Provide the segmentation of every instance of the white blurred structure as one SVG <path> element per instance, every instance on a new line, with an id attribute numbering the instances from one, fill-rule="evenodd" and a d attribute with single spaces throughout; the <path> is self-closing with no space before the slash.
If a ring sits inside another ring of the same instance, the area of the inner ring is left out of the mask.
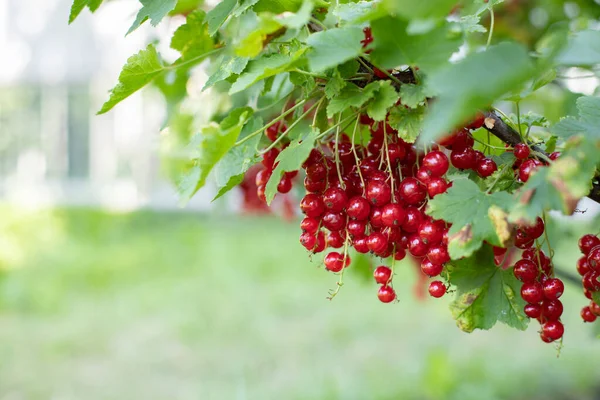
<path id="1" fill-rule="evenodd" d="M 107 91 L 116 83 L 119 72 L 128 57 L 143 48 L 156 30 L 144 25 L 129 36 L 124 37 L 140 6 L 138 0 L 105 2 L 92 17 L 86 8 L 72 25 L 67 24 L 71 0 L 0 0 L 0 199 L 30 205 L 69 204 L 98 205 L 110 208 L 131 209 L 142 207 L 178 207 L 174 188 L 160 177 L 157 154 L 159 132 L 164 116 L 164 107 L 159 95 L 150 91 L 135 94 L 106 115 L 96 116 L 96 112 L 108 97 Z M 159 33 L 173 31 L 176 21 L 162 23 L 158 28 Z M 190 206 L 203 207 L 207 204 L 207 196 L 201 196 Z"/>

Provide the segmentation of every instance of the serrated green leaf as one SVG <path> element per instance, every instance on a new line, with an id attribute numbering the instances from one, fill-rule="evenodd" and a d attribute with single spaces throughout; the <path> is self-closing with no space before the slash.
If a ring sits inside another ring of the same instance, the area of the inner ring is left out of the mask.
<path id="1" fill-rule="evenodd" d="M 503 270 L 494 264 L 494 257 L 490 246 L 485 246 L 471 257 L 453 262 L 449 270 L 450 283 L 456 287 L 457 295 L 450 308 L 459 328 L 466 332 L 471 332 L 476 329 L 490 329 L 499 321 L 507 325 L 525 331 L 529 321 L 523 310 L 526 303 L 520 296 L 521 283 L 514 276 L 512 269 Z"/>
<path id="2" fill-rule="evenodd" d="M 206 21 L 208 25 L 208 31 L 211 36 L 214 36 L 221 26 L 225 21 L 238 3 L 237 0 L 222 0 L 212 9 L 206 14 Z"/>
<path id="3" fill-rule="evenodd" d="M 428 82 L 429 86 L 439 94 L 436 102 L 432 105 L 424 122 L 421 140 L 427 143 L 438 138 L 470 118 L 480 109 L 487 107 L 504 94 L 518 88 L 535 74 L 535 69 L 526 51 L 522 46 L 512 43 L 504 43 L 491 47 L 483 52 L 473 54 L 460 61 L 430 75 Z"/>
<path id="4" fill-rule="evenodd" d="M 248 63 L 249 59 L 245 57 L 241 57 L 225 55 L 217 64 L 218 68 L 208 79 L 202 90 L 203 91 L 212 86 L 218 82 L 222 81 L 228 78 L 234 74 L 241 74 L 246 67 Z"/>
<path id="5" fill-rule="evenodd" d="M 484 26 L 480 24 L 480 17 L 476 15 L 466 15 L 468 16 L 463 16 L 455 23 L 464 34 L 477 33 L 484 33 L 488 31 Z"/>
<path id="6" fill-rule="evenodd" d="M 424 117 L 425 107 L 421 106 L 414 109 L 408 109 L 402 105 L 400 105 L 391 109 L 390 114 L 388 118 L 388 122 L 391 127 L 398 131 L 398 136 L 408 143 L 414 143 L 420 134 L 421 126 Z"/>
<path id="7" fill-rule="evenodd" d="M 299 87 L 303 87 L 309 92 L 313 90 L 316 86 L 316 83 L 314 77 L 307 75 L 303 73 L 295 72 L 289 72 L 290 81 L 294 86 Z"/>
<path id="8" fill-rule="evenodd" d="M 510 238 L 510 232 L 506 223 L 504 210 L 508 209 L 513 200 L 511 195 L 505 192 L 500 192 L 489 194 L 484 192 L 472 181 L 468 179 L 458 179 L 453 182 L 453 186 L 445 193 L 439 195 L 429 201 L 427 214 L 437 219 L 441 219 L 453 224 L 449 231 L 449 238 L 448 249 L 452 259 L 458 259 L 462 257 L 468 257 L 481 247 L 483 241 L 496 245 L 501 245 Z"/>
<path id="9" fill-rule="evenodd" d="M 214 44 L 208 32 L 207 27 L 204 22 L 205 14 L 203 11 L 199 10 L 188 14 L 185 24 L 181 25 L 174 33 L 171 42 L 170 47 L 181 52 L 181 60 L 188 60 L 198 56 L 204 54 L 213 49 Z"/>
<path id="10" fill-rule="evenodd" d="M 70 11 L 69 20 L 69 24 L 73 22 L 85 7 L 87 6 L 90 11 L 93 12 L 97 10 L 101 4 L 103 0 L 74 0 Z"/>
<path id="11" fill-rule="evenodd" d="M 392 68 L 402 65 L 418 66 L 423 71 L 430 72 L 446 64 L 453 53 L 458 50 L 460 42 L 457 38 L 449 37 L 447 26 L 442 26 L 420 35 L 408 35 L 407 30 L 408 24 L 404 20 L 392 17 L 385 17 L 372 22 L 372 32 L 374 40 L 374 49 L 371 54 L 371 58 L 374 64 L 381 68 Z"/>
<path id="12" fill-rule="evenodd" d="M 247 170 L 259 161 L 256 150 L 261 137 L 257 135 L 238 146 L 231 148 L 215 166 L 213 172 L 217 186 L 218 192 L 212 201 L 214 201 L 222 196 L 240 183 L 241 183 Z M 259 117 L 253 119 L 244 126 L 239 138 L 243 138 L 249 134 L 256 131 L 262 127 L 263 123 L 262 119 Z"/>
<path id="13" fill-rule="evenodd" d="M 177 0 L 139 0 L 143 7 L 139 11 L 134 22 L 127 32 L 129 34 L 138 28 L 144 22 L 149 19 L 152 26 L 157 26 L 160 21 L 172 10 L 174 9 L 177 3 Z"/>
<path id="14" fill-rule="evenodd" d="M 506 164 L 502 165 L 499 165 L 498 170 L 484 180 L 484 186 L 485 190 L 493 192 L 502 192 L 502 191 L 511 193 L 518 188 L 518 185 L 515 178 L 515 173 L 512 168 L 512 164 Z"/>
<path id="15" fill-rule="evenodd" d="M 367 113 L 374 121 L 383 121 L 386 117 L 388 110 L 399 100 L 399 96 L 395 89 L 391 84 L 391 81 L 387 80 L 383 80 L 376 83 L 379 83 L 379 87 L 375 92 L 373 99 L 367 104 Z"/>
<path id="16" fill-rule="evenodd" d="M 390 12 L 399 14 L 409 19 L 422 19 L 440 17 L 446 17 L 456 4 L 456 0 L 428 0 L 424 1 L 404 0 L 383 0 L 383 4 Z"/>
<path id="17" fill-rule="evenodd" d="M 566 139 L 576 135 L 582 134 L 591 140 L 600 140 L 600 98 L 588 96 L 584 96 L 577 99 L 577 108 L 579 112 L 579 118 L 570 116 L 562 119 L 551 129 L 552 133 L 561 138 Z"/>
<path id="18" fill-rule="evenodd" d="M 234 11 L 232 12 L 233 16 L 238 17 L 254 6 L 260 0 L 238 0 L 238 4 Z"/>
<path id="19" fill-rule="evenodd" d="M 324 92 L 327 98 L 330 99 L 339 95 L 342 89 L 346 86 L 346 82 L 340 75 L 336 70 L 332 77 L 328 81 L 324 88 Z"/>
<path id="20" fill-rule="evenodd" d="M 348 22 L 353 22 L 365 17 L 367 15 L 371 13 L 374 7 L 374 3 L 370 1 L 357 1 L 359 2 L 339 3 L 333 8 L 332 13 L 338 20 Z"/>
<path id="21" fill-rule="evenodd" d="M 212 123 L 202 129 L 200 133 L 193 137 L 190 150 L 195 153 L 195 162 L 194 166 L 182 179 L 178 186 L 178 190 L 182 202 L 188 201 L 199 189 L 203 187 L 208 176 L 214 167 L 222 158 L 234 145 L 244 125 L 252 113 L 252 109 L 247 107 L 232 110 L 227 117 L 220 124 Z"/>
<path id="22" fill-rule="evenodd" d="M 573 37 L 569 38 L 567 46 L 563 50 L 558 56 L 556 60 L 558 64 L 570 66 L 589 66 L 597 64 L 600 64 L 600 31 L 594 30 L 587 30 L 576 33 Z"/>
<path id="23" fill-rule="evenodd" d="M 284 172 L 294 171 L 300 169 L 302 165 L 309 155 L 314 146 L 316 138 L 319 133 L 319 129 L 313 129 L 303 138 L 299 138 L 292 141 L 288 147 L 281 151 L 276 160 L 276 166 L 265 188 L 265 195 L 267 203 L 269 206 L 277 192 L 277 187 Z"/>
<path id="24" fill-rule="evenodd" d="M 111 90 L 109 100 L 105 102 L 98 114 L 102 114 L 107 112 L 120 102 L 150 82 L 157 76 L 164 71 L 164 67 L 154 46 L 151 43 L 147 48 L 130 57 L 119 76 L 119 83 Z"/>
<path id="25" fill-rule="evenodd" d="M 268 38 L 278 31 L 282 30 L 282 25 L 270 14 L 259 14 L 258 26 L 251 33 L 244 37 L 240 43 L 235 48 L 235 52 L 238 56 L 254 58 L 259 55 L 262 51 Z"/>
<path id="26" fill-rule="evenodd" d="M 229 92 L 231 94 L 237 93 L 249 87 L 253 84 L 261 80 L 293 69 L 293 65 L 303 54 L 306 49 L 301 49 L 291 54 L 275 54 L 261 57 L 248 63 L 248 65 L 244 73 L 239 76 L 232 86 Z"/>
<path id="27" fill-rule="evenodd" d="M 551 153 L 555 151 L 556 149 L 557 141 L 557 137 L 555 136 L 551 136 L 550 139 L 547 140 L 545 144 L 545 152 L 547 153 Z"/>
<path id="28" fill-rule="evenodd" d="M 359 56 L 362 52 L 362 45 L 361 41 L 364 36 L 361 27 L 352 26 L 350 27 L 334 28 L 312 34 L 307 38 L 307 44 L 312 47 L 312 51 L 308 54 L 309 66 L 313 72 L 320 72 L 330 68 L 334 67 Z"/>
<path id="29" fill-rule="evenodd" d="M 351 107 L 360 107 L 373 97 L 379 85 L 377 82 L 373 82 L 362 89 L 359 88 L 355 85 L 349 84 L 343 88 L 339 95 L 331 100 L 327 108 L 327 115 L 331 118 L 336 114 L 344 111 Z"/>
<path id="30" fill-rule="evenodd" d="M 294 29 L 298 29 L 302 27 L 308 23 L 311 17 L 312 11 L 314 6 L 313 1 L 309 0 L 305 0 L 300 8 L 296 13 L 289 15 L 284 15 L 276 19 L 282 25 Z"/>
<path id="31" fill-rule="evenodd" d="M 416 108 L 419 106 L 424 105 L 427 98 L 432 96 L 433 92 L 424 85 L 408 84 L 403 84 L 400 88 L 400 96 L 402 104 L 411 108 Z"/>

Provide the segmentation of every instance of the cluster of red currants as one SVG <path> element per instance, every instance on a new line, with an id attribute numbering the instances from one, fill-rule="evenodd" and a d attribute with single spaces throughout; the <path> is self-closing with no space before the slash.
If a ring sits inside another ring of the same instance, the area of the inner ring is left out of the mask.
<path id="1" fill-rule="evenodd" d="M 543 220 L 539 217 L 534 225 L 518 229 L 514 237 L 516 247 L 524 250 L 520 259 L 516 262 L 513 270 L 515 277 L 523 283 L 521 289 L 521 296 L 527 303 L 523 310 L 529 318 L 537 319 L 541 326 L 540 336 L 543 341 L 549 343 L 561 338 L 564 333 L 564 327 L 560 319 L 563 312 L 563 304 L 559 299 L 564 291 L 564 285 L 562 281 L 555 277 L 551 259 L 540 249 L 534 246 L 535 240 L 542 236 L 545 228 Z M 495 252 L 500 249 L 494 248 Z"/>
<path id="2" fill-rule="evenodd" d="M 517 160 L 516 160 L 513 166 L 515 170 L 516 175 L 521 182 L 527 182 L 532 173 L 541 167 L 547 165 L 546 163 L 534 158 L 530 158 L 531 150 L 527 144 L 523 143 L 515 144 L 513 152 Z M 561 152 L 554 152 L 549 155 L 550 160 L 555 161 L 560 156 Z"/>
<path id="3" fill-rule="evenodd" d="M 365 145 L 354 143 L 347 135 L 341 135 L 338 141 L 333 140 L 326 146 L 313 150 L 303 165 L 306 175 L 304 186 L 307 193 L 301 201 L 300 206 L 306 217 L 301 222 L 302 233 L 299 240 L 305 248 L 314 253 L 322 252 L 328 247 L 335 249 L 344 248 L 343 252 L 333 251 L 327 254 L 324 261 L 326 269 L 333 272 L 339 272 L 350 263 L 348 248 L 352 247 L 359 253 L 371 253 L 383 259 L 403 260 L 407 252 L 420 262 L 423 273 L 431 277 L 439 276 L 450 259 L 447 248 L 447 234 L 449 226 L 443 221 L 430 219 L 424 212 L 428 199 L 445 192 L 451 184 L 445 178 L 451 162 L 445 152 L 435 145 L 427 152 L 418 152 L 415 146 L 400 139 L 396 131 L 385 123 L 375 123 L 363 114 L 360 121 L 370 126 L 371 140 Z M 378 296 L 384 304 L 392 301 L 397 297 L 392 286 L 393 268 L 381 266 L 374 271 L 375 281 L 380 284 Z M 467 130 L 460 130 L 446 147 L 454 152 L 461 152 L 473 145 Z M 442 297 L 446 292 L 447 288 L 442 281 L 432 281 L 428 292 L 434 297 Z M 479 126 L 475 123 L 468 126 L 473 129 Z"/>
<path id="4" fill-rule="evenodd" d="M 600 283 L 598 280 L 600 277 L 600 240 L 596 235 L 590 234 L 586 234 L 579 239 L 579 248 L 584 255 L 577 261 L 577 271 L 582 277 L 582 285 L 585 296 L 590 300 L 590 304 L 581 310 L 581 317 L 586 322 L 594 322 L 600 314 L 600 305 L 592 299 L 593 293 L 600 292 Z"/>

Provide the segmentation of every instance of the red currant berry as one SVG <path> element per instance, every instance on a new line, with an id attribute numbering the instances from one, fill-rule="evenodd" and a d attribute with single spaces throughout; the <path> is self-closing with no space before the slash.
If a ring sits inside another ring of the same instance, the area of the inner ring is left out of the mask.
<path id="1" fill-rule="evenodd" d="M 545 225 L 542 218 L 538 217 L 537 216 L 536 222 L 535 224 L 528 226 L 522 228 L 522 231 L 527 235 L 528 239 L 536 239 L 540 237 L 541 237 L 544 232 L 545 228 Z"/>
<path id="2" fill-rule="evenodd" d="M 325 235 L 323 231 L 319 231 L 316 236 L 317 240 L 317 242 L 315 246 L 312 250 L 313 253 L 319 253 L 326 249 L 326 240 Z"/>
<path id="3" fill-rule="evenodd" d="M 583 254 L 588 255 L 593 248 L 599 245 L 600 245 L 600 240 L 597 236 L 590 234 L 586 234 L 580 238 L 578 243 L 579 247 L 579 248 Z"/>
<path id="4" fill-rule="evenodd" d="M 388 227 L 398 227 L 404 222 L 406 214 L 404 209 L 398 204 L 394 203 L 391 203 L 384 206 L 381 211 L 381 220 L 384 225 Z"/>
<path id="5" fill-rule="evenodd" d="M 385 285 L 382 285 L 378 291 L 378 297 L 381 302 L 385 303 L 389 303 L 393 301 L 396 297 L 396 294 L 393 288 L 389 286 Z"/>
<path id="6" fill-rule="evenodd" d="M 443 296 L 446 293 L 447 289 L 443 282 L 439 281 L 434 281 L 430 283 L 428 290 L 430 295 L 435 298 L 439 298 Z"/>
<path id="7" fill-rule="evenodd" d="M 600 291 L 600 283 L 598 280 L 599 277 L 600 279 L 600 275 L 597 271 L 591 270 L 583 276 L 582 280 L 582 284 L 584 288 L 592 292 Z"/>
<path id="8" fill-rule="evenodd" d="M 534 239 L 531 239 L 523 230 L 519 229 L 520 230 L 517 230 L 515 235 L 514 242 L 515 246 L 520 249 L 525 249 L 530 248 L 532 247 L 534 243 Z"/>
<path id="9" fill-rule="evenodd" d="M 423 213 L 418 209 L 414 207 L 406 207 L 406 215 L 404 223 L 402 225 L 402 229 L 407 232 L 411 233 L 417 231 L 422 222 L 424 218 Z"/>
<path id="10" fill-rule="evenodd" d="M 266 186 L 267 183 L 271 176 L 272 172 L 272 170 L 266 169 L 261 169 L 257 174 L 255 178 L 255 182 L 257 187 L 260 186 Z"/>
<path id="11" fill-rule="evenodd" d="M 264 185 L 262 185 L 257 187 L 257 196 L 261 201 L 266 203 L 266 186 Z"/>
<path id="12" fill-rule="evenodd" d="M 340 232 L 330 232 L 328 236 L 327 237 L 327 246 L 333 248 L 339 248 L 343 247 L 344 243 L 344 238 Z"/>
<path id="13" fill-rule="evenodd" d="M 278 184 L 277 189 L 279 193 L 284 194 L 289 192 L 292 188 L 292 183 L 293 185 L 292 179 L 285 175 L 283 175 L 283 176 Z"/>
<path id="14" fill-rule="evenodd" d="M 405 159 L 406 155 L 406 148 L 401 145 L 397 143 L 389 143 L 388 146 L 388 155 L 391 163 L 394 164 Z"/>
<path id="15" fill-rule="evenodd" d="M 301 222 L 300 226 L 303 232 L 306 232 L 313 235 L 316 234 L 317 231 L 319 227 L 319 222 L 317 219 L 309 217 L 305 217 Z"/>
<path id="16" fill-rule="evenodd" d="M 531 303 L 540 303 L 544 298 L 543 289 L 540 283 L 536 282 L 532 283 L 524 283 L 521 289 L 521 296 L 526 302 Z"/>
<path id="17" fill-rule="evenodd" d="M 303 213 L 309 217 L 317 218 L 321 216 L 325 210 L 325 206 L 322 200 L 320 195 L 308 193 L 300 202 L 300 207 Z"/>
<path id="18" fill-rule="evenodd" d="M 409 205 L 416 205 L 422 202 L 426 198 L 427 194 L 426 187 L 421 184 L 416 178 L 408 177 L 403 180 L 400 185 L 399 190 L 400 197 Z"/>
<path id="19" fill-rule="evenodd" d="M 527 283 L 531 283 L 535 282 L 538 276 L 538 267 L 533 261 L 525 259 L 521 259 L 516 263 L 514 267 L 513 272 L 516 278 L 522 282 Z"/>
<path id="20" fill-rule="evenodd" d="M 596 270 L 600 271 L 600 245 L 591 249 L 588 255 L 587 259 L 590 269 Z"/>
<path id="21" fill-rule="evenodd" d="M 437 244 L 430 247 L 427 254 L 427 258 L 431 261 L 436 264 L 440 264 L 442 265 L 450 261 L 450 257 L 446 246 L 441 244 Z"/>
<path id="22" fill-rule="evenodd" d="M 528 158 L 530 154 L 530 148 L 524 143 L 519 143 L 514 146 L 514 154 L 517 159 L 521 159 L 523 160 Z"/>
<path id="23" fill-rule="evenodd" d="M 367 183 L 367 188 L 366 192 L 368 201 L 373 205 L 378 206 L 382 206 L 388 203 L 391 199 L 391 188 L 386 182 L 372 180 Z"/>
<path id="24" fill-rule="evenodd" d="M 322 219 L 322 223 L 325 228 L 331 231 L 340 231 L 345 227 L 346 223 L 346 217 L 341 213 L 335 213 L 330 211 L 323 214 Z"/>
<path id="25" fill-rule="evenodd" d="M 448 190 L 449 186 L 449 185 L 445 179 L 441 178 L 432 178 L 427 184 L 427 191 L 430 198 L 433 198 L 438 195 L 444 193 Z"/>
<path id="26" fill-rule="evenodd" d="M 474 151 L 471 147 L 467 147 L 461 150 L 453 150 L 451 154 L 451 159 L 452 165 L 458 169 L 462 169 L 463 170 L 467 169 L 471 169 L 475 167 L 476 159 L 476 155 Z"/>
<path id="27" fill-rule="evenodd" d="M 470 135 L 468 131 L 460 130 L 456 135 L 454 140 L 452 144 L 452 150 L 455 151 L 460 152 L 467 148 L 472 148 L 474 144 L 474 138 Z"/>
<path id="28" fill-rule="evenodd" d="M 353 219 L 360 220 L 364 220 L 368 218 L 370 213 L 370 206 L 368 201 L 364 197 L 356 196 L 349 200 L 346 210 L 348 216 Z"/>
<path id="29" fill-rule="evenodd" d="M 580 314 L 584 322 L 594 322 L 597 318 L 597 316 L 593 313 L 592 312 L 588 306 L 584 307 L 583 307 Z"/>
<path id="30" fill-rule="evenodd" d="M 542 310 L 540 305 L 536 304 L 526 304 L 524 308 L 524 313 L 530 318 L 536 319 L 541 316 Z"/>
<path id="31" fill-rule="evenodd" d="M 415 177 L 422 183 L 426 185 L 430 182 L 433 177 L 432 176 L 430 171 L 422 167 L 417 170 Z"/>
<path id="32" fill-rule="evenodd" d="M 394 256 L 394 260 L 399 261 L 400 261 L 404 259 L 406 255 L 406 251 L 402 248 L 399 247 L 395 249 Z"/>
<path id="33" fill-rule="evenodd" d="M 424 274 L 433 277 L 440 275 L 442 271 L 444 266 L 439 264 L 435 264 L 431 262 L 428 258 L 424 258 L 421 262 L 421 269 Z"/>
<path id="34" fill-rule="evenodd" d="M 485 121 L 485 115 L 480 111 L 478 111 L 475 117 L 467 126 L 467 128 L 473 130 L 478 129 L 482 127 Z"/>
<path id="35" fill-rule="evenodd" d="M 344 268 L 344 264 L 343 255 L 337 252 L 330 252 L 325 256 L 324 263 L 326 269 L 332 272 L 340 272 Z"/>
<path id="36" fill-rule="evenodd" d="M 311 250 L 316 247 L 317 242 L 317 238 L 315 234 L 312 234 L 308 232 L 305 232 L 301 234 L 300 238 L 300 242 L 304 248 L 305 247 L 307 250 Z"/>
<path id="37" fill-rule="evenodd" d="M 369 252 L 368 242 L 367 241 L 367 237 L 361 237 L 354 240 L 353 243 L 354 248 L 358 253 L 365 254 Z"/>
<path id="38" fill-rule="evenodd" d="M 317 181 L 313 181 L 307 177 L 304 180 L 304 186 L 307 192 L 312 193 L 318 194 L 323 192 L 326 188 L 327 184 L 326 180 Z"/>
<path id="39" fill-rule="evenodd" d="M 545 323 L 542 327 L 542 335 L 546 338 L 552 341 L 560 339 L 564 333 L 564 328 L 563 324 L 559 321 L 550 321 Z"/>
<path id="40" fill-rule="evenodd" d="M 589 307 L 593 314 L 597 316 L 600 316 L 600 305 L 599 305 L 593 301 L 591 301 L 589 305 Z"/>
<path id="41" fill-rule="evenodd" d="M 382 284 L 386 284 L 390 280 L 392 271 L 389 267 L 385 266 L 378 266 L 374 271 L 374 278 L 377 283 Z"/>
<path id="42" fill-rule="evenodd" d="M 287 127 L 279 121 L 278 121 L 266 129 L 266 136 L 267 136 L 269 140 L 274 141 L 276 140 L 280 133 L 286 132 L 287 128 Z"/>
<path id="43" fill-rule="evenodd" d="M 432 151 L 427 154 L 423 159 L 422 164 L 422 168 L 430 171 L 432 177 L 441 177 L 448 171 L 449 167 L 449 161 L 447 155 L 440 151 Z"/>
<path id="44" fill-rule="evenodd" d="M 559 152 L 554 152 L 549 155 L 549 158 L 553 161 L 557 160 L 561 155 L 561 153 Z"/>
<path id="45" fill-rule="evenodd" d="M 366 223 L 365 221 L 352 220 L 347 222 L 347 231 L 350 235 L 351 237 L 356 238 L 362 237 L 365 235 Z"/>
<path id="46" fill-rule="evenodd" d="M 486 178 L 490 176 L 496 171 L 497 171 L 497 166 L 495 162 L 491 159 L 489 158 L 485 158 L 479 161 L 478 161 L 475 168 L 477 172 L 482 178 Z"/>
<path id="47" fill-rule="evenodd" d="M 536 171 L 542 164 L 542 163 L 537 160 L 533 159 L 529 159 L 525 161 L 524 161 L 519 168 L 519 179 L 523 182 L 527 182 L 529 179 L 532 173 Z"/>
<path id="48" fill-rule="evenodd" d="M 578 260 L 576 265 L 578 273 L 582 276 L 583 276 L 591 270 L 587 261 L 587 258 L 588 257 L 584 256 L 579 259 Z"/>
<path id="49" fill-rule="evenodd" d="M 263 154 L 263 158 L 262 163 L 266 168 L 272 170 L 274 166 L 276 158 L 277 158 L 280 152 L 278 148 L 273 148 Z"/>
<path id="50" fill-rule="evenodd" d="M 556 299 L 551 300 L 544 300 L 541 306 L 542 316 L 548 321 L 557 321 L 561 316 L 563 312 L 563 305 L 561 301 Z"/>
<path id="51" fill-rule="evenodd" d="M 424 257 L 427 253 L 429 249 L 428 244 L 423 241 L 421 237 L 417 234 L 414 234 L 409 237 L 408 249 L 411 255 L 415 257 Z"/>
<path id="52" fill-rule="evenodd" d="M 445 227 L 441 221 L 425 220 L 427 221 L 422 222 L 418 230 L 419 235 L 425 242 L 429 244 L 433 244 L 441 242 L 442 240 Z"/>
<path id="53" fill-rule="evenodd" d="M 547 299 L 556 299 L 560 298 L 564 291 L 564 284 L 560 279 L 556 278 L 550 278 L 543 283 L 543 287 L 544 295 Z"/>
<path id="54" fill-rule="evenodd" d="M 379 253 L 385 251 L 388 246 L 388 240 L 386 236 L 382 233 L 378 232 L 372 232 L 367 238 L 368 249 L 375 253 Z"/>
<path id="55" fill-rule="evenodd" d="M 348 200 L 346 193 L 343 189 L 336 187 L 332 187 L 323 192 L 323 201 L 327 209 L 333 212 L 340 212 L 346 207 Z"/>

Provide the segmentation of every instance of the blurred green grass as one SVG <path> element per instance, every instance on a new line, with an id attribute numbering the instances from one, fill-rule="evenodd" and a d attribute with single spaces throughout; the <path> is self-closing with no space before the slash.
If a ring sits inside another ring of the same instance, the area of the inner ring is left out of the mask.
<path id="1" fill-rule="evenodd" d="M 600 345 L 593 336 L 591 326 L 583 325 L 578 315 L 584 300 L 577 289 L 569 286 L 564 297 L 567 332 L 560 359 L 554 347 L 541 343 L 534 323 L 524 334 L 499 325 L 489 332 L 460 333 L 447 310 L 448 298 L 419 302 L 412 297 L 415 272 L 408 264 L 401 267 L 395 285 L 401 302 L 385 306 L 377 301 L 375 284 L 351 272 L 338 296 L 331 303 L 325 299 L 328 290 L 335 287 L 336 278 L 319 267 L 318 256 L 311 262 L 297 241 L 298 227 L 273 218 L 209 216 L 180 212 L 139 212 L 122 215 L 86 209 L 62 209 L 31 212 L 8 206 L 0 207 L 0 399 L 128 399 L 524 399 L 598 399 Z M 576 263 L 576 230 L 560 232 L 561 261 Z"/>

